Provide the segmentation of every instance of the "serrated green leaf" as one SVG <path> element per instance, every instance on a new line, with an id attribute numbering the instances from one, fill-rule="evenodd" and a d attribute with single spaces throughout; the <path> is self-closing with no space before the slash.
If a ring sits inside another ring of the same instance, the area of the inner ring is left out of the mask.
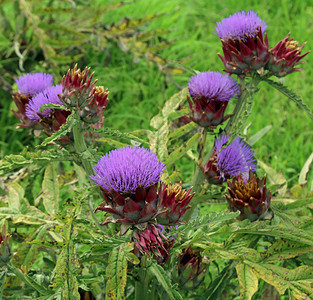
<path id="1" fill-rule="evenodd" d="M 249 261 L 244 261 L 244 263 L 250 266 L 252 270 L 257 276 L 265 281 L 269 284 L 274 286 L 281 295 L 284 294 L 287 289 L 289 289 L 293 297 L 298 300 L 305 299 L 311 299 L 313 296 L 313 288 L 312 284 L 313 280 L 313 267 L 309 266 L 302 266 L 295 269 L 288 269 L 280 267 L 275 265 L 264 263 L 260 264 Z"/>
<path id="2" fill-rule="evenodd" d="M 56 151 L 43 151 L 37 150 L 37 152 L 24 152 L 18 155 L 9 155 L 0 161 L 0 176 L 13 171 L 13 170 L 38 163 L 46 163 L 50 161 L 66 161 L 73 160 L 72 156 L 64 149 Z"/>
<path id="3" fill-rule="evenodd" d="M 298 228 L 292 226 L 288 226 L 285 224 L 274 225 L 262 224 L 252 224 L 250 227 L 242 228 L 235 231 L 238 233 L 246 233 L 258 235 L 263 235 L 273 236 L 277 238 L 283 238 L 301 243 L 306 245 L 313 246 L 313 238 L 311 234 L 305 231 Z"/>
<path id="4" fill-rule="evenodd" d="M 72 129 L 77 122 L 80 122 L 76 119 L 76 115 L 77 114 L 73 113 L 67 117 L 67 119 L 66 123 L 61 126 L 58 131 L 54 132 L 51 136 L 45 139 L 40 145 L 36 146 L 36 148 L 46 146 L 47 144 L 52 142 L 58 139 L 72 130 Z"/>
<path id="5" fill-rule="evenodd" d="M 122 143 L 116 140 L 108 138 L 99 138 L 94 141 L 99 142 L 113 146 L 115 148 L 117 148 L 129 146 L 129 144 Z"/>
<path id="6" fill-rule="evenodd" d="M 284 95 L 293 101 L 301 108 L 305 111 L 312 121 L 313 119 L 313 115 L 310 109 L 309 108 L 296 93 L 290 90 L 289 89 L 289 88 L 285 86 L 281 83 L 280 82 L 276 82 L 270 79 L 265 79 L 265 80 L 268 84 L 272 86 Z"/>
<path id="7" fill-rule="evenodd" d="M 49 104 L 45 104 L 40 107 L 39 111 L 41 112 L 45 109 L 55 109 L 68 110 L 65 106 L 53 103 L 47 103 Z"/>
<path id="8" fill-rule="evenodd" d="M 257 277 L 250 267 L 242 263 L 238 263 L 236 267 L 238 278 L 241 288 L 240 299 L 243 300 L 250 300 L 258 288 L 258 279 Z"/>
<path id="9" fill-rule="evenodd" d="M 127 278 L 127 256 L 126 254 L 132 250 L 133 246 L 130 246 L 128 242 L 127 244 L 123 244 L 113 249 L 110 254 L 106 271 L 107 280 L 106 287 L 106 299 L 116 300 L 125 299 L 124 291 L 126 286 Z"/>
<path id="10" fill-rule="evenodd" d="M 184 108 L 173 112 L 168 115 L 168 120 L 171 121 L 175 120 L 181 117 L 189 114 L 190 113 L 190 109 L 188 108 Z"/>
<path id="11" fill-rule="evenodd" d="M 163 288 L 166 292 L 170 299 L 175 300 L 181 300 L 183 299 L 181 295 L 174 289 L 170 281 L 163 268 L 159 265 L 153 261 L 153 262 L 148 269 L 148 271 L 151 275 L 155 276 L 158 281 Z"/>
<path id="12" fill-rule="evenodd" d="M 264 254 L 265 256 L 264 262 L 271 263 L 281 261 L 295 257 L 313 251 L 313 247 L 302 244 L 297 241 L 292 241 L 284 239 L 279 239 L 270 247 L 268 249 Z"/>
<path id="13" fill-rule="evenodd" d="M 68 222 L 63 228 L 63 232 L 66 243 L 59 256 L 54 270 L 53 271 L 53 288 L 55 291 L 61 288 L 62 292 L 63 299 L 76 300 L 80 300 L 80 295 L 78 291 L 78 283 L 76 275 L 79 269 L 79 265 L 76 252 L 76 247 L 73 241 L 74 237 L 73 224 L 72 226 L 73 219 L 69 218 Z"/>
<path id="14" fill-rule="evenodd" d="M 186 99 L 188 92 L 188 88 L 186 87 L 179 92 L 174 95 L 167 101 L 166 102 L 163 108 L 159 114 L 152 118 L 150 124 L 153 128 L 158 129 L 162 126 L 163 126 L 164 119 L 168 119 L 169 115 L 175 111 L 179 106 Z"/>
<path id="15" fill-rule="evenodd" d="M 171 165 L 177 161 L 180 158 L 186 154 L 188 150 L 195 146 L 199 141 L 200 135 L 201 134 L 197 133 L 194 135 L 186 142 L 181 146 L 174 150 L 167 158 L 165 162 L 165 164 L 167 167 Z"/>
<path id="16" fill-rule="evenodd" d="M 42 194 L 43 204 L 45 208 L 47 213 L 52 216 L 58 211 L 59 203 L 59 184 L 55 167 L 55 164 L 51 163 L 50 163 L 46 169 L 44 174 L 44 178 L 42 184 Z"/>
<path id="17" fill-rule="evenodd" d="M 87 131 L 89 131 L 102 134 L 107 137 L 116 137 L 132 141 L 132 140 L 137 141 L 143 144 L 148 144 L 146 141 L 130 133 L 125 133 L 115 129 L 113 129 L 106 127 L 107 128 L 93 129 Z"/>
<path id="18" fill-rule="evenodd" d="M 197 128 L 198 125 L 196 123 L 192 122 L 189 123 L 181 127 L 170 133 L 168 137 L 170 139 L 168 140 L 173 140 L 179 138 L 184 135 L 196 128 Z"/>
<path id="19" fill-rule="evenodd" d="M 7 184 L 8 188 L 8 198 L 7 196 L 8 204 L 9 208 L 12 209 L 19 211 L 21 210 L 21 202 L 23 201 L 24 195 L 24 189 L 16 182 L 10 182 Z"/>

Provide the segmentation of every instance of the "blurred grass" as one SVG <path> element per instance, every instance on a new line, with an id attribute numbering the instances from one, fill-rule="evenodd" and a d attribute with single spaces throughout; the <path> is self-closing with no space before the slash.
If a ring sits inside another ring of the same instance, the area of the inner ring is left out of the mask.
<path id="1" fill-rule="evenodd" d="M 261 1 L 249 0 L 207 1 L 203 0 L 191 1 L 174 0 L 156 1 L 139 0 L 121 7 L 103 18 L 106 24 L 119 21 L 122 17 L 137 18 L 156 13 L 161 14 L 159 18 L 144 28 L 145 32 L 151 29 L 166 29 L 171 30 L 166 37 L 174 42 L 171 46 L 161 51 L 161 57 L 175 61 L 183 58 L 185 66 L 201 71 L 223 69 L 223 65 L 216 53 L 222 52 L 219 38 L 214 34 L 216 22 L 240 10 L 255 10 L 268 25 L 267 31 L 271 48 L 288 33 L 301 43 L 308 41 L 308 45 L 304 48 L 305 52 L 312 47 L 313 25 L 313 1 Z M 191 74 L 187 72 L 181 75 L 165 76 L 159 71 L 157 66 L 146 60 L 134 58 L 130 53 L 124 52 L 116 45 L 111 45 L 105 52 L 95 53 L 89 48 L 84 59 L 94 71 L 99 83 L 110 89 L 110 102 L 105 113 L 107 126 L 117 129 L 128 131 L 143 128 L 148 128 L 151 117 L 155 115 L 169 97 L 178 90 L 177 86 L 186 86 Z M 295 104 L 263 82 L 254 102 L 253 113 L 249 121 L 251 125 L 247 136 L 251 136 L 271 123 L 274 127 L 253 147 L 256 157 L 280 171 L 290 180 L 290 184 L 295 184 L 300 170 L 313 149 L 313 138 L 312 121 Z M 1 155 L 22 151 L 23 145 L 32 144 L 31 138 L 23 131 L 16 132 L 12 127 L 16 122 L 7 104 L 12 99 L 7 95 L 1 95 L 2 104 L 1 119 Z M 312 93 L 312 55 L 307 55 L 302 72 L 290 75 L 283 80 L 288 87 L 296 92 L 312 110 L 313 106 L 310 100 Z M 183 160 L 185 171 L 191 175 L 187 160 Z M 109 2 L 100 0 L 99 4 Z M 312 171 L 309 178 L 313 179 Z"/>

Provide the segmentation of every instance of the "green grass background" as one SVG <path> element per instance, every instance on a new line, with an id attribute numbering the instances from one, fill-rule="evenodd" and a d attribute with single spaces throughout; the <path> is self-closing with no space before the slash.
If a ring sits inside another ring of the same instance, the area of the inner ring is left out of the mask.
<path id="1" fill-rule="evenodd" d="M 123 6 L 104 16 L 103 21 L 107 24 L 120 21 L 123 17 L 136 18 L 157 13 L 162 15 L 142 29 L 147 31 L 151 29 L 166 29 L 170 30 L 166 37 L 174 43 L 160 53 L 163 58 L 175 61 L 183 58 L 185 66 L 201 71 L 223 71 L 223 64 L 217 56 L 217 52 L 222 52 L 219 38 L 214 34 L 216 22 L 238 11 L 245 10 L 255 10 L 268 25 L 267 32 L 271 48 L 288 33 L 301 43 L 308 41 L 304 51 L 312 49 L 313 23 L 313 1 L 252 1 L 233 0 L 222 1 L 197 0 L 193 1 L 173 0 L 160 1 L 152 0 L 138 0 Z M 187 73 L 171 77 L 163 75 L 155 65 L 143 58 L 136 60 L 129 52 L 124 52 L 116 45 L 112 45 L 103 53 L 95 53 L 90 50 L 84 59 L 94 71 L 99 83 L 110 89 L 110 100 L 106 113 L 106 126 L 127 131 L 143 128 L 149 128 L 150 119 L 155 115 L 169 97 L 178 90 L 177 86 L 186 86 L 191 74 Z M 302 166 L 312 152 L 313 138 L 312 121 L 294 103 L 266 84 L 262 83 L 259 91 L 254 100 L 253 112 L 249 120 L 250 126 L 247 136 L 251 136 L 269 124 L 274 127 L 259 141 L 253 147 L 256 157 L 282 173 L 289 181 L 290 185 L 295 184 Z M 36 141 L 23 129 L 15 130 L 14 125 L 18 122 L 10 111 L 11 97 L 0 90 L 1 104 L 0 131 L 1 155 L 20 152 L 25 145 L 33 146 Z M 305 59 L 302 72 L 289 75 L 282 82 L 296 92 L 312 110 L 312 67 L 313 58 L 310 53 Z M 99 4 L 109 2 L 98 0 Z"/>

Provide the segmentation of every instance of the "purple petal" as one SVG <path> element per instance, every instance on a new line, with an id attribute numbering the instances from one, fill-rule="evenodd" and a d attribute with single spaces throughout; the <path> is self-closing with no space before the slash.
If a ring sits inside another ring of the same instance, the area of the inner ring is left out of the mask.
<path id="1" fill-rule="evenodd" d="M 216 30 L 216 34 L 222 39 L 227 41 L 231 39 L 232 40 L 246 40 L 246 36 L 255 37 L 257 33 L 257 28 L 261 28 L 262 34 L 266 30 L 267 26 L 266 22 L 259 18 L 256 12 L 252 11 L 244 12 L 246 11 L 241 11 L 229 16 L 229 17 L 225 18 L 221 21 L 217 23 Z"/>
<path id="2" fill-rule="evenodd" d="M 105 190 L 109 190 L 113 189 L 117 192 L 129 192 L 134 194 L 139 185 L 146 188 L 160 181 L 161 176 L 164 172 L 165 166 L 163 162 L 159 161 L 157 155 L 144 148 L 136 147 L 126 147 L 113 150 L 108 153 L 100 159 L 94 169 L 95 175 L 89 176 L 93 180 Z"/>
<path id="3" fill-rule="evenodd" d="M 210 101 L 228 101 L 237 94 L 240 90 L 238 85 L 236 81 L 232 79 L 229 75 L 221 73 L 217 71 L 213 72 L 201 72 L 196 75 L 191 77 L 189 83 L 188 81 L 189 92 L 192 98 L 193 99 L 199 97 L 203 97 Z"/>
<path id="4" fill-rule="evenodd" d="M 33 96 L 44 90 L 52 85 L 53 81 L 53 76 L 49 74 L 45 73 L 31 73 L 20 76 L 16 81 L 16 83 L 20 93 L 27 96 Z"/>
<path id="5" fill-rule="evenodd" d="M 38 112 L 39 113 L 47 117 L 51 116 L 51 109 L 44 109 L 41 113 L 40 111 L 40 107 L 45 104 L 52 103 L 62 105 L 62 103 L 57 95 L 62 94 L 62 85 L 57 85 L 48 88 L 44 90 L 45 91 L 39 93 L 30 100 L 26 108 L 26 112 L 25 112 L 27 117 L 32 120 L 38 120 L 41 118 L 38 116 Z"/>

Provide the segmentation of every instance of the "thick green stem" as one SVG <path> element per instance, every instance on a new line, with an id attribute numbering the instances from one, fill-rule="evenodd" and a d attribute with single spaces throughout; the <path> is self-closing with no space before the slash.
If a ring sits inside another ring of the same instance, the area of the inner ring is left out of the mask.
<path id="1" fill-rule="evenodd" d="M 150 277 L 146 270 L 147 256 L 142 256 L 141 261 L 140 267 L 141 267 L 138 272 L 138 279 L 135 284 L 135 300 L 142 300 L 151 299 L 151 294 L 149 291 L 149 283 L 151 278 Z"/>
<path id="2" fill-rule="evenodd" d="M 244 78 L 240 78 L 240 87 L 241 93 L 236 104 L 233 114 L 226 126 L 224 130 L 225 133 L 231 135 L 237 135 L 241 130 L 246 123 L 248 118 L 251 113 L 253 99 L 254 95 L 257 91 L 257 86 L 260 81 L 260 77 L 253 77 L 249 83 L 246 82 Z"/>
<path id="3" fill-rule="evenodd" d="M 207 132 L 205 128 L 202 128 L 201 138 L 198 145 L 199 157 L 198 162 L 195 167 L 195 170 L 193 178 L 191 185 L 192 185 L 192 192 L 197 193 L 201 192 L 201 185 L 204 179 L 204 176 L 202 172 L 199 167 L 204 159 L 205 147 Z M 189 221 L 195 208 L 194 204 L 186 213 L 184 217 L 184 221 Z"/>
<path id="4" fill-rule="evenodd" d="M 84 133 L 82 129 L 82 124 L 79 116 L 77 111 L 77 118 L 79 121 L 75 124 L 73 128 L 74 144 L 75 150 L 82 165 L 88 177 L 89 176 L 93 174 L 94 174 L 93 169 L 91 162 L 92 161 L 94 161 L 94 158 L 90 151 L 89 151 L 85 142 Z M 103 230 L 103 227 L 100 225 L 98 220 L 95 215 L 94 211 L 93 200 L 92 202 L 93 197 L 91 195 L 88 200 L 88 204 L 91 214 L 92 217 L 98 229 Z M 99 189 L 99 193 L 100 195 L 100 191 Z M 102 197 L 102 195 L 99 196 Z"/>
<path id="5" fill-rule="evenodd" d="M 81 121 L 75 124 L 73 128 L 74 142 L 75 151 L 76 151 L 87 174 L 89 176 L 93 174 L 93 170 L 92 165 L 90 160 L 94 157 L 93 156 L 88 149 L 86 145 L 84 137 L 84 133 L 82 130 L 81 125 Z"/>

